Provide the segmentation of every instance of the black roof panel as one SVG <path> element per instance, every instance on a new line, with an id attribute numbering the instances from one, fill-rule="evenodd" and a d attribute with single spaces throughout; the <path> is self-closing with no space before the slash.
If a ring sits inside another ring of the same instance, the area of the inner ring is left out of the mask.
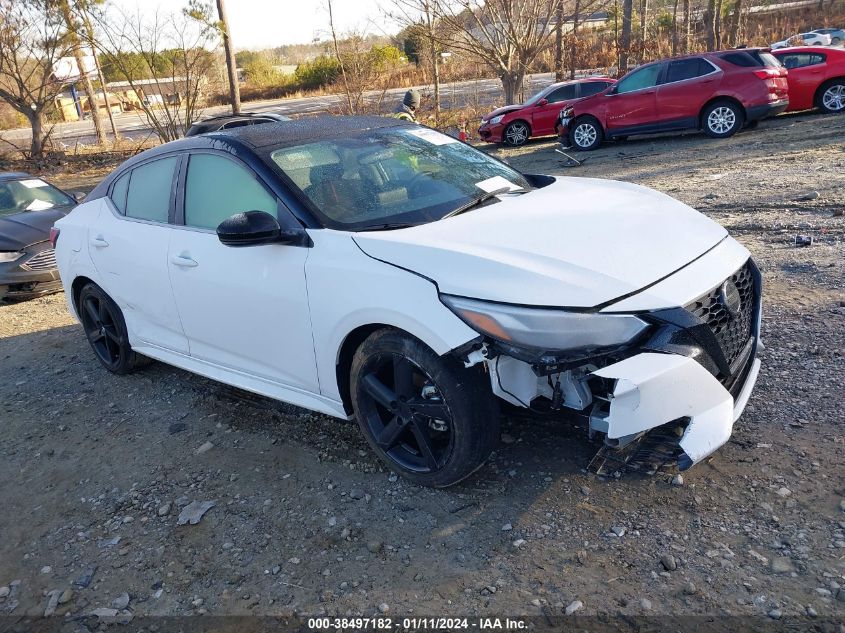
<path id="1" fill-rule="evenodd" d="M 207 138 L 217 138 L 223 140 L 227 138 L 235 139 L 254 148 L 277 144 L 285 145 L 317 139 L 342 137 L 350 133 L 370 129 L 379 129 L 393 127 L 413 127 L 417 125 L 391 117 L 369 116 L 338 116 L 324 115 L 319 117 L 297 119 L 289 122 L 267 123 L 257 126 L 249 126 L 223 130 L 206 135 Z"/>

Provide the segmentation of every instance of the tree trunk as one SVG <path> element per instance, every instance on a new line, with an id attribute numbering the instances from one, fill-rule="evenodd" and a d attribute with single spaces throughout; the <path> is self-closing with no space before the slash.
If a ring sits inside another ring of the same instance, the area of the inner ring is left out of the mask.
<path id="1" fill-rule="evenodd" d="M 41 110 L 30 110 L 24 113 L 30 124 L 32 136 L 30 150 L 30 157 L 33 159 L 39 159 L 43 157 L 44 150 L 43 141 L 43 119 Z"/>
<path id="2" fill-rule="evenodd" d="M 671 51 L 673 56 L 677 55 L 678 49 L 678 26 L 677 22 L 678 6 L 679 3 L 678 0 L 674 0 L 673 6 L 672 21 Z"/>
<path id="3" fill-rule="evenodd" d="M 684 20 L 684 24 L 683 53 L 687 53 L 690 52 L 691 44 L 691 0 L 683 0 Z"/>
<path id="4" fill-rule="evenodd" d="M 98 53 L 94 43 L 94 30 L 86 7 L 83 3 L 80 8 L 87 41 L 91 49 L 99 81 L 104 94 L 104 102 L 106 106 L 108 116 L 115 140 L 120 138 L 111 107 L 111 105 L 107 90 L 107 86 L 100 62 Z"/>
<path id="5" fill-rule="evenodd" d="M 435 126 L 439 126 L 440 118 L 441 101 L 440 98 L 440 72 L 439 55 L 437 52 L 434 37 L 429 37 L 430 47 L 430 53 L 432 57 L 433 84 L 434 88 L 434 106 Z"/>
<path id="6" fill-rule="evenodd" d="M 647 19 L 649 8 L 649 0 L 641 0 L 640 13 L 640 31 L 643 53 L 643 58 L 646 47 L 647 41 Z"/>
<path id="7" fill-rule="evenodd" d="M 704 13 L 705 39 L 708 52 L 714 50 L 716 42 L 715 31 L 715 19 L 716 9 L 715 0 L 708 0 L 706 9 Z"/>
<path id="8" fill-rule="evenodd" d="M 735 47 L 739 45 L 740 33 L 740 25 L 742 13 L 742 0 L 736 0 L 730 26 L 729 41 L 730 46 Z"/>
<path id="9" fill-rule="evenodd" d="M 563 81 L 564 76 L 563 59 L 563 29 L 564 13 L 563 0 L 557 0 L 555 11 L 556 11 L 555 51 L 554 67 L 555 71 L 555 82 Z"/>
<path id="10" fill-rule="evenodd" d="M 631 41 L 632 14 L 633 0 L 623 0 L 622 28 L 619 61 L 619 72 L 620 76 L 627 72 Z"/>
<path id="11" fill-rule="evenodd" d="M 571 42 L 570 47 L 570 79 L 575 79 L 577 62 L 578 38 L 578 31 L 580 23 L 581 0 L 575 0 L 572 30 L 570 38 Z"/>
<path id="12" fill-rule="evenodd" d="M 524 75 L 524 71 L 508 71 L 506 72 L 501 72 L 499 76 L 502 83 L 506 104 L 512 104 L 516 103 L 517 92 L 521 86 Z"/>
<path id="13" fill-rule="evenodd" d="M 230 96 L 230 102 L 233 114 L 240 114 L 241 109 L 239 87 L 236 64 L 232 40 L 230 35 L 224 2 L 224 0 L 216 0 L 218 15 L 222 29 L 222 37 L 226 61 Z"/>
<path id="14" fill-rule="evenodd" d="M 106 142 L 105 132 L 103 128 L 92 83 L 85 70 L 83 60 L 83 52 L 81 47 L 81 43 L 76 24 L 71 13 L 69 2 L 68 0 L 61 1 L 60 8 L 64 21 L 68 29 L 68 37 L 73 50 L 73 54 L 82 80 L 97 138 L 97 142 L 101 145 Z M 84 110 L 80 105 L 80 110 L 84 116 Z"/>
<path id="15" fill-rule="evenodd" d="M 437 50 L 436 34 L 434 27 L 434 17 L 432 13 L 432 5 L 426 0 L 424 7 L 429 47 L 429 53 L 431 57 L 434 92 L 434 106 L 435 126 L 439 126 L 441 105 L 440 96 L 440 56 Z"/>
<path id="16" fill-rule="evenodd" d="M 718 50 L 722 48 L 722 12 L 723 0 L 716 0 L 714 24 L 715 44 L 715 49 Z"/>

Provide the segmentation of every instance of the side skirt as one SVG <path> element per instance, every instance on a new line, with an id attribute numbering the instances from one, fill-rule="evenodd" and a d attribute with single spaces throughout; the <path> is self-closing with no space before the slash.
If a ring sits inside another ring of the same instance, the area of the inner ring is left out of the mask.
<path id="1" fill-rule="evenodd" d="M 342 402 L 329 399 L 322 395 L 283 385 L 249 374 L 224 367 L 152 345 L 132 345 L 136 352 L 165 363 L 225 384 L 297 406 L 347 420 L 351 417 L 345 412 Z"/>

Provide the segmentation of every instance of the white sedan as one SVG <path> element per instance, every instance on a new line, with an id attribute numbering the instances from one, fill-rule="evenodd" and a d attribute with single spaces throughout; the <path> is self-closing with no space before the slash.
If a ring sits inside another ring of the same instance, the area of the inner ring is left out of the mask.
<path id="1" fill-rule="evenodd" d="M 832 42 L 831 35 L 822 33 L 812 32 L 808 32 L 795 35 L 780 41 L 772 43 L 770 49 L 778 49 L 793 46 L 830 46 Z"/>
<path id="2" fill-rule="evenodd" d="M 112 373 L 128 373 L 148 357 L 251 391 L 343 419 L 355 417 L 372 448 L 391 469 L 420 484 L 441 487 L 458 482 L 480 467 L 499 441 L 499 404 L 578 420 L 604 442 L 593 467 L 600 472 L 671 462 L 687 469 L 726 442 L 749 397 L 759 370 L 761 278 L 748 252 L 719 225 L 665 194 L 622 182 L 522 174 L 470 146 L 428 128 L 388 118 L 326 117 L 281 124 L 270 123 L 171 142 L 133 157 L 108 176 L 71 214 L 57 223 L 52 236 L 70 309 L 80 320 L 97 359 Z"/>

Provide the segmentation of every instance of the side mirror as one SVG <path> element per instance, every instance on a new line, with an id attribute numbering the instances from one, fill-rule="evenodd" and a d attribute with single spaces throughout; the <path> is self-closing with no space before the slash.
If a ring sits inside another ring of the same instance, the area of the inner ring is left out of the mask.
<path id="1" fill-rule="evenodd" d="M 85 198 L 87 194 L 84 192 L 76 191 L 71 194 L 73 198 L 77 203 L 81 203 Z"/>
<path id="2" fill-rule="evenodd" d="M 607 93 L 609 95 L 616 95 L 618 92 L 618 84 L 614 84 Z"/>
<path id="3" fill-rule="evenodd" d="M 221 244 L 234 247 L 253 246 L 274 243 L 302 246 L 311 246 L 311 240 L 303 229 L 282 229 L 277 219 L 265 211 L 248 211 L 234 215 L 220 223 L 216 231 Z"/>
<path id="4" fill-rule="evenodd" d="M 549 102 L 547 99 L 543 98 L 537 102 L 537 106 L 540 107 L 541 107 L 545 106 L 549 104 Z"/>

